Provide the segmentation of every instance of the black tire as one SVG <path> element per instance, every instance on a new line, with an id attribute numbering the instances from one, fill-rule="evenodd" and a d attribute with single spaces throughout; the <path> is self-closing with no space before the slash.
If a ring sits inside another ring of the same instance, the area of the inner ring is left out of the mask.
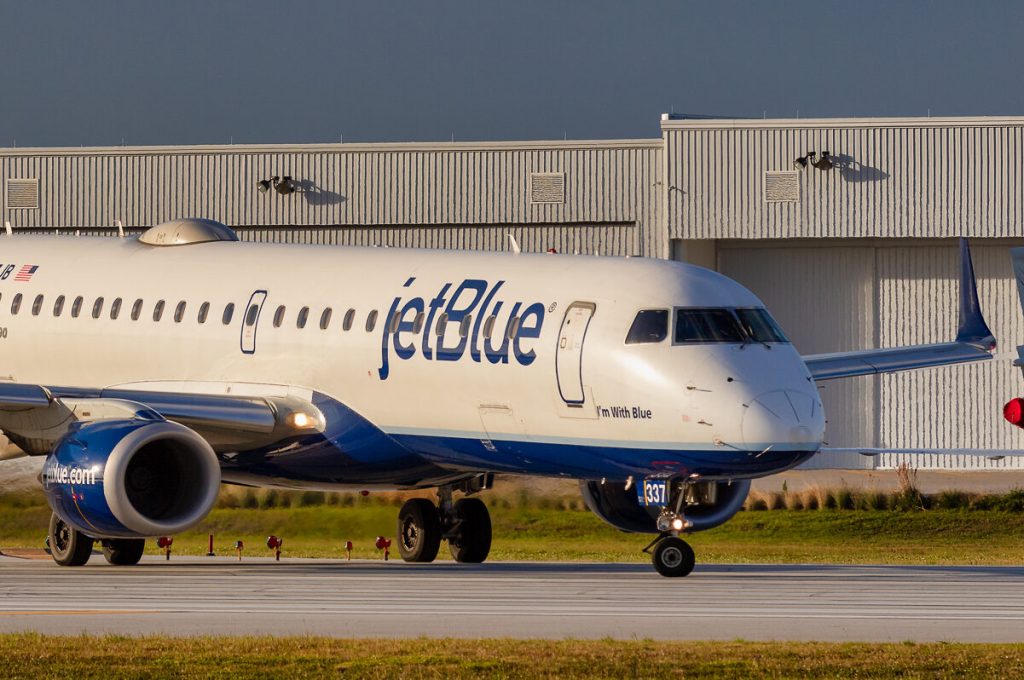
<path id="1" fill-rule="evenodd" d="M 488 510 L 485 504 L 477 498 L 462 498 L 454 504 L 454 512 L 459 522 L 455 537 L 449 538 L 449 548 L 453 557 L 457 562 L 466 563 L 480 563 L 484 562 L 489 553 L 492 540 L 492 528 Z"/>
<path id="2" fill-rule="evenodd" d="M 410 499 L 402 507 L 398 515 L 397 538 L 399 552 L 404 561 L 409 562 L 429 563 L 435 559 L 439 550 L 442 535 L 438 509 L 427 499 Z"/>
<path id="3" fill-rule="evenodd" d="M 695 565 L 695 554 L 689 544 L 675 536 L 670 536 L 663 539 L 655 546 L 652 557 L 653 564 L 659 574 L 666 577 L 683 577 L 691 573 Z"/>
<path id="4" fill-rule="evenodd" d="M 48 540 L 52 558 L 60 566 L 81 566 L 86 564 L 91 556 L 94 539 L 84 534 L 62 520 L 57 514 L 53 513 L 50 518 Z"/>
<path id="5" fill-rule="evenodd" d="M 138 564 L 143 554 L 145 546 L 145 539 L 110 539 L 102 542 L 102 552 L 107 562 L 112 565 L 127 566 Z"/>

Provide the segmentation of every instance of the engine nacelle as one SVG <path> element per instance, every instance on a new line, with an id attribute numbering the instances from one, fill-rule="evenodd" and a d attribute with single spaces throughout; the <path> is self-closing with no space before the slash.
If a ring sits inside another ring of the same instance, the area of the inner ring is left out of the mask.
<path id="1" fill-rule="evenodd" d="M 50 507 L 66 522 L 88 535 L 97 538 L 150 537 L 176 534 L 195 525 L 207 515 L 216 501 L 220 484 L 220 466 L 210 445 L 194 431 L 182 425 L 164 420 L 156 413 L 144 411 L 129 419 L 102 420 L 74 426 L 56 445 L 45 461 L 41 477 Z"/>
<path id="2" fill-rule="evenodd" d="M 580 489 L 587 507 L 607 523 L 623 531 L 637 533 L 657 533 L 656 520 L 661 508 L 640 506 L 635 488 L 631 486 L 628 491 L 624 482 L 608 482 L 580 481 Z M 729 482 L 705 482 L 694 485 L 688 492 L 683 507 L 685 518 L 694 524 L 687 532 L 699 531 L 713 528 L 724 523 L 739 511 L 747 497 L 750 487 L 749 479 Z"/>

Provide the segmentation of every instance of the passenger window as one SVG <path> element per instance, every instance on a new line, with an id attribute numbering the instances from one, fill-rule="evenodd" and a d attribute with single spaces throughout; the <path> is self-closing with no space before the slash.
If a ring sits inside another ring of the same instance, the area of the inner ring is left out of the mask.
<path id="1" fill-rule="evenodd" d="M 625 344 L 659 343 L 667 337 L 669 315 L 668 310 L 641 310 L 635 317 L 626 338 Z"/>
<path id="2" fill-rule="evenodd" d="M 448 318 L 447 313 L 442 313 L 438 319 L 437 324 L 435 328 L 435 332 L 436 336 L 440 337 L 444 335 L 446 329 Z"/>
<path id="3" fill-rule="evenodd" d="M 104 304 L 104 297 L 99 297 L 95 300 L 92 312 L 92 318 L 98 319 L 102 313 L 102 311 Z"/>
<path id="4" fill-rule="evenodd" d="M 14 296 L 12 303 L 11 308 L 11 312 L 14 316 L 19 312 L 22 300 L 23 294 L 19 293 Z"/>
<path id="5" fill-rule="evenodd" d="M 252 327 L 256 322 L 258 318 L 260 309 L 259 305 L 255 304 L 251 304 L 249 308 L 246 315 L 245 324 L 248 327 Z"/>
<path id="6" fill-rule="evenodd" d="M 156 304 L 154 308 L 152 317 L 154 322 L 159 322 L 161 319 L 165 304 L 165 300 L 159 300 Z"/>
<path id="7" fill-rule="evenodd" d="M 308 318 L 309 312 L 309 307 L 302 307 L 299 312 L 297 318 L 296 322 L 297 328 L 301 329 L 305 327 Z"/>
<path id="8" fill-rule="evenodd" d="M 749 337 L 758 342 L 769 342 L 788 343 L 788 339 L 775 321 L 764 308 L 751 308 L 749 309 L 737 309 L 736 314 L 744 331 Z"/>
<path id="9" fill-rule="evenodd" d="M 115 321 L 119 316 L 120 311 L 122 306 L 122 298 L 118 297 L 112 303 L 110 311 L 110 318 Z"/>
<path id="10" fill-rule="evenodd" d="M 736 318 L 729 309 L 677 309 L 674 339 L 675 343 L 740 343 L 744 341 L 744 334 Z"/>
<path id="11" fill-rule="evenodd" d="M 223 314 L 222 319 L 222 323 L 226 325 L 230 324 L 233 317 L 234 307 L 235 307 L 233 303 L 228 303 L 225 308 Z"/>
<path id="12" fill-rule="evenodd" d="M 198 316 L 198 324 L 204 324 L 208 318 L 208 314 L 210 306 L 210 302 L 203 302 L 199 309 Z"/>
<path id="13" fill-rule="evenodd" d="M 66 298 L 64 295 L 59 295 L 56 299 L 54 304 L 53 313 L 54 317 L 58 317 L 61 316 Z"/>
<path id="14" fill-rule="evenodd" d="M 140 318 L 143 305 L 143 299 L 138 299 L 134 302 L 131 314 L 131 320 L 136 321 Z"/>
<path id="15" fill-rule="evenodd" d="M 72 318 L 77 318 L 79 315 L 85 299 L 81 296 L 77 296 L 72 305 L 71 312 Z"/>
<path id="16" fill-rule="evenodd" d="M 365 326 L 367 332 L 371 332 L 374 330 L 377 320 L 378 314 L 378 310 L 373 310 L 369 312 Z"/>
<path id="17" fill-rule="evenodd" d="M 507 327 L 507 337 L 510 339 L 514 339 L 518 332 L 520 323 L 520 317 L 512 317 Z"/>
<path id="18" fill-rule="evenodd" d="M 186 301 L 180 301 L 176 307 L 174 315 L 174 322 L 179 323 L 183 320 L 186 309 Z"/>
<path id="19" fill-rule="evenodd" d="M 471 328 L 472 320 L 472 314 L 467 314 L 463 319 L 460 325 L 459 329 L 460 337 L 464 338 L 468 337 Z"/>
<path id="20" fill-rule="evenodd" d="M 276 309 L 273 321 L 273 326 L 276 328 L 281 326 L 285 316 L 286 308 L 283 304 Z"/>
<path id="21" fill-rule="evenodd" d="M 355 309 L 349 309 L 346 313 L 343 322 L 343 331 L 349 331 L 352 327 L 354 321 L 355 313 Z"/>
<path id="22" fill-rule="evenodd" d="M 497 318 L 495 315 L 490 315 L 486 320 L 484 324 L 484 336 L 489 339 L 491 338 L 494 326 Z"/>
<path id="23" fill-rule="evenodd" d="M 425 316 L 424 312 L 419 312 L 416 316 L 414 322 L 413 329 L 413 333 L 418 334 L 422 331 Z"/>
<path id="24" fill-rule="evenodd" d="M 320 326 L 321 330 L 326 330 L 328 329 L 332 314 L 332 309 L 329 307 L 323 311 L 320 321 Z"/>
<path id="25" fill-rule="evenodd" d="M 397 333 L 400 323 L 401 319 L 400 312 L 396 311 L 392 316 L 389 323 L 389 332 L 393 334 Z"/>
<path id="26" fill-rule="evenodd" d="M 43 304 L 44 296 L 40 294 L 36 296 L 36 297 L 33 303 L 32 310 L 32 316 L 38 316 L 41 310 Z"/>

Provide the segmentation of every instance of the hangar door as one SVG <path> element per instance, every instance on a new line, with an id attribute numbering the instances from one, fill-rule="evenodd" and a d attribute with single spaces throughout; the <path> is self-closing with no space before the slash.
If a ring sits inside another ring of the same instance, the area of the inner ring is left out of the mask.
<path id="1" fill-rule="evenodd" d="M 957 247 L 902 240 L 859 245 L 788 246 L 754 242 L 717 243 L 718 270 L 746 285 L 765 302 L 802 354 L 947 341 L 955 334 L 958 311 Z M 832 446 L 857 446 L 1024 449 L 1024 432 L 1003 422 L 1001 406 L 1012 397 L 1024 395 L 1024 379 L 1005 357 L 982 363 L 887 375 L 824 382 L 821 392 L 827 416 L 826 440 Z M 999 347 L 997 354 L 1014 353 L 1017 345 L 1024 344 L 1024 315 L 1019 307 L 1009 256 L 1009 244 L 987 245 L 982 240 L 972 246 L 981 304 Z M 977 468 L 1023 468 L 1024 459 L 985 460 L 945 454 L 909 456 L 907 460 L 914 467 Z M 881 456 L 879 467 L 893 467 L 896 456 Z"/>
<path id="2" fill-rule="evenodd" d="M 875 249 L 868 247 L 829 247 L 727 246 L 720 242 L 718 252 L 719 270 L 752 290 L 768 307 L 801 354 L 856 350 L 875 346 Z M 876 377 L 862 377 L 826 383 L 821 392 L 827 419 L 826 439 L 832 446 L 875 446 L 877 437 L 876 404 Z"/>

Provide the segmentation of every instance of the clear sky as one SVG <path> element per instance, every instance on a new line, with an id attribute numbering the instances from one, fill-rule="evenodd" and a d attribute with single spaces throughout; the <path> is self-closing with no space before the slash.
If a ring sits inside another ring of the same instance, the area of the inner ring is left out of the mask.
<path id="1" fill-rule="evenodd" d="M 0 0 L 0 146 L 144 145 L 149 144 L 274 143 L 382 141 L 568 139 L 656 137 L 661 112 L 753 117 L 1024 115 L 1024 2 L 771 1 L 755 2 L 662 2 L 429 0 L 341 2 L 272 1 L 57 2 Z"/>

